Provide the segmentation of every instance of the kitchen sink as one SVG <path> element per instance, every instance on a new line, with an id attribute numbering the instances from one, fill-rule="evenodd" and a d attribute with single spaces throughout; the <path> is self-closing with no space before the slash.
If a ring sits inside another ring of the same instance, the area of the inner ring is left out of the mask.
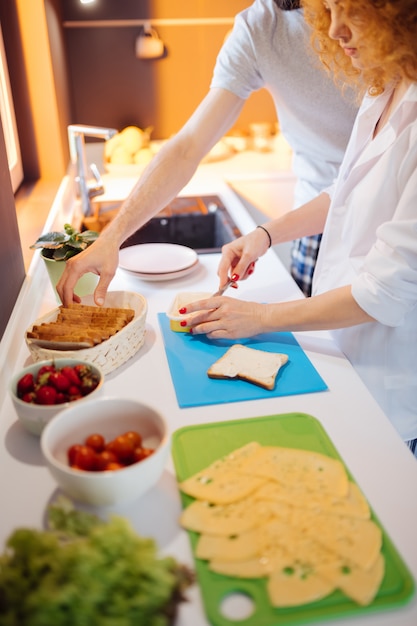
<path id="1" fill-rule="evenodd" d="M 199 196 L 179 196 L 166 206 L 162 211 L 129 237 L 121 247 L 125 247 L 145 243 L 173 243 L 187 246 L 202 254 L 220 252 L 223 245 L 241 236 L 241 232 L 224 205 L 220 197 L 216 195 L 203 195 Z M 108 222 L 119 208 L 113 203 L 100 203 L 98 198 L 94 203 L 96 216 L 99 214 L 104 222 Z M 93 218 L 86 218 L 84 222 L 84 228 L 99 229 Z"/>

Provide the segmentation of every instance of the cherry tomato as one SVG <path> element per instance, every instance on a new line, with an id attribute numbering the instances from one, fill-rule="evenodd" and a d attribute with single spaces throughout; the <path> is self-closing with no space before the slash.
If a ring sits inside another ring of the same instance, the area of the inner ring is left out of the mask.
<path id="1" fill-rule="evenodd" d="M 106 449 L 111 450 L 116 456 L 119 462 L 126 464 L 131 462 L 133 459 L 134 448 L 131 442 L 128 438 L 123 435 L 120 435 L 113 440 L 107 444 Z"/>
<path id="2" fill-rule="evenodd" d="M 122 469 L 125 467 L 124 465 L 118 462 L 111 462 L 106 466 L 105 470 L 108 471 L 113 471 L 117 470 Z"/>
<path id="3" fill-rule="evenodd" d="M 142 438 L 140 434 L 138 432 L 134 431 L 129 431 L 123 434 L 123 436 L 127 438 L 132 444 L 133 448 L 136 448 L 141 446 L 142 442 Z"/>
<path id="4" fill-rule="evenodd" d="M 96 468 L 96 454 L 94 450 L 88 446 L 81 445 L 75 456 L 75 462 L 74 464 L 77 468 L 88 471 L 94 471 Z"/>
<path id="5" fill-rule="evenodd" d="M 90 447 L 96 452 L 101 452 L 104 450 L 105 446 L 105 440 L 104 438 L 101 434 L 96 433 L 89 435 L 85 440 L 85 445 L 89 446 Z"/>
<path id="6" fill-rule="evenodd" d="M 153 449 L 147 448 L 139 447 L 135 449 L 134 454 L 134 461 L 132 462 L 139 462 L 150 456 L 154 451 Z"/>
<path id="7" fill-rule="evenodd" d="M 109 464 L 118 462 L 117 458 L 115 454 L 109 450 L 104 450 L 96 455 L 96 470 L 101 471 L 106 470 Z"/>
<path id="8" fill-rule="evenodd" d="M 82 446 L 79 444 L 74 444 L 68 449 L 67 454 L 68 459 L 70 466 L 71 466 L 75 465 L 77 453 L 78 453 Z"/>
<path id="9" fill-rule="evenodd" d="M 83 444 L 74 444 L 68 448 L 67 454 L 69 463 L 72 468 L 77 469 L 91 471 L 108 471 L 117 470 L 132 464 L 143 460 L 153 454 L 154 450 L 140 445 L 134 445 L 134 442 L 142 442 L 142 437 L 137 431 L 129 431 L 121 435 L 106 443 L 105 438 L 99 433 L 92 433 L 86 437 Z"/>

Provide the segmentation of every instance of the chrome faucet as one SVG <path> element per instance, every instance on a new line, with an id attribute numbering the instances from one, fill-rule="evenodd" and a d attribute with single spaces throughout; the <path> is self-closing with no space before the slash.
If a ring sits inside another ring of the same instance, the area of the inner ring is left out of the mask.
<path id="1" fill-rule="evenodd" d="M 117 129 L 97 127 L 85 125 L 68 125 L 68 134 L 71 162 L 76 172 L 75 181 L 77 188 L 77 195 L 80 197 L 83 216 L 87 217 L 92 214 L 91 203 L 91 198 L 100 195 L 104 193 L 104 186 L 98 169 L 95 163 L 91 163 L 89 169 L 93 177 L 92 181 L 88 171 L 85 148 L 85 136 L 101 138 L 106 140 L 118 133 Z"/>

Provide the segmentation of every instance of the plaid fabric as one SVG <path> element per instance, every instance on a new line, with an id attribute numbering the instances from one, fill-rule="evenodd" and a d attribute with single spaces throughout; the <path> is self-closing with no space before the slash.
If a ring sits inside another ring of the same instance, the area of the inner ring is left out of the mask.
<path id="1" fill-rule="evenodd" d="M 319 249 L 321 239 L 322 235 L 314 235 L 316 236 L 304 237 L 294 241 L 291 253 L 291 274 L 295 281 L 306 296 L 310 296 L 311 294 L 313 273 Z"/>
<path id="2" fill-rule="evenodd" d="M 417 456 L 417 439 L 413 439 L 405 442 L 408 447 L 416 458 Z"/>

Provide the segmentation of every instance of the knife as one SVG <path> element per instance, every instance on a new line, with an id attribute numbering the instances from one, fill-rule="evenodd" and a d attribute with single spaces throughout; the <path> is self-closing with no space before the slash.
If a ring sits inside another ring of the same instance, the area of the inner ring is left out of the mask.
<path id="1" fill-rule="evenodd" d="M 213 297 L 220 296 L 224 294 L 224 293 L 227 289 L 234 281 L 233 282 L 231 278 L 228 278 L 228 279 L 224 286 L 220 288 L 214 293 L 210 296 Z"/>

